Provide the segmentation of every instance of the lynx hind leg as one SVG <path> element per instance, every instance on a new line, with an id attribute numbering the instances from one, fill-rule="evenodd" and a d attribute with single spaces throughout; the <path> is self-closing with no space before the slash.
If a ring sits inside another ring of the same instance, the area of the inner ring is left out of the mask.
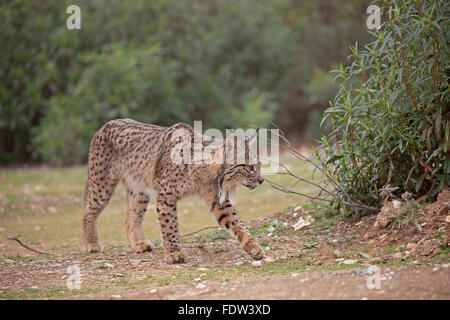
<path id="1" fill-rule="evenodd" d="M 94 137 L 93 144 L 91 144 L 88 172 L 88 176 L 86 185 L 84 198 L 85 202 L 84 206 L 83 227 L 83 240 L 86 253 L 87 252 L 97 252 L 101 251 L 101 247 L 99 239 L 98 229 L 98 225 L 97 221 L 102 211 L 108 203 L 113 194 L 119 180 L 112 175 L 110 171 L 110 167 L 108 162 L 104 160 L 96 159 L 96 154 L 104 157 L 107 156 L 107 152 L 98 147 L 94 144 L 96 137 Z"/>
<path id="2" fill-rule="evenodd" d="M 93 179 L 88 179 L 85 195 L 85 204 L 83 222 L 83 232 L 84 236 L 83 239 L 86 252 L 97 252 L 101 251 L 101 247 L 99 239 L 98 228 L 98 218 L 110 199 L 117 184 L 117 180 L 104 178 L 103 176 L 103 181 L 97 182 Z"/>
<path id="3" fill-rule="evenodd" d="M 144 217 L 150 198 L 148 194 L 142 191 L 136 192 L 131 189 L 127 189 L 127 196 L 128 208 L 126 224 L 127 234 L 130 243 L 134 251 L 139 253 L 153 250 L 153 246 L 150 240 L 148 240 L 144 237 L 142 229 L 142 225 Z"/>

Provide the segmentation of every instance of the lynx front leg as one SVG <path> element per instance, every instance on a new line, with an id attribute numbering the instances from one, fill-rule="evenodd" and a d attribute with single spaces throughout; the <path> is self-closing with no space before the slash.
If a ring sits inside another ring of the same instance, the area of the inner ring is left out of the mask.
<path id="1" fill-rule="evenodd" d="M 167 198 L 163 195 L 159 195 L 157 201 L 157 211 L 161 229 L 162 241 L 162 246 L 166 255 L 165 259 L 168 264 L 187 262 L 187 256 L 186 252 L 181 250 L 181 246 L 178 225 L 176 206 L 176 201 Z"/>
<path id="2" fill-rule="evenodd" d="M 264 251 L 258 244 L 248 230 L 245 224 L 239 216 L 235 208 L 234 208 L 229 200 L 225 200 L 222 204 L 218 204 L 218 200 L 214 200 L 210 208 L 218 222 L 222 226 L 234 235 L 238 240 L 242 246 L 245 251 L 254 259 L 259 260 L 264 258 Z"/>

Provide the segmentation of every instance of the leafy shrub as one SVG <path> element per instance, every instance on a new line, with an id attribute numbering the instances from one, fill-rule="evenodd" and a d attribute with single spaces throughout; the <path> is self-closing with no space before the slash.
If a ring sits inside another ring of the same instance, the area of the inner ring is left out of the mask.
<path id="1" fill-rule="evenodd" d="M 182 121 L 203 120 L 206 127 L 263 125 L 267 118 L 273 118 L 277 109 L 277 123 L 288 131 L 300 134 L 308 120 L 310 111 L 327 104 L 328 78 L 313 70 L 327 70 L 343 58 L 348 41 L 363 39 L 363 22 L 368 0 L 347 0 L 345 6 L 333 1 L 249 0 L 206 1 L 198 0 L 117 0 L 53 0 L 39 1 L 15 0 L 0 2 L 0 41 L 3 45 L 0 55 L 0 164 L 29 160 L 32 153 L 34 159 L 68 164 L 86 160 L 83 155 L 92 132 L 81 131 L 98 129 L 105 121 L 115 117 L 129 117 L 162 125 Z M 72 3 L 81 7 L 81 30 L 67 30 L 66 25 L 66 9 Z M 79 144 L 68 143 L 72 139 L 81 139 Z M 71 128 L 71 133 L 63 133 L 64 127 Z"/>
<path id="2" fill-rule="evenodd" d="M 321 152 L 317 152 L 321 166 L 333 175 L 350 197 L 371 205 L 380 205 L 379 189 L 388 184 L 399 188 L 397 195 L 407 191 L 419 196 L 426 194 L 435 195 L 450 183 L 450 152 L 449 148 L 450 116 L 448 83 L 449 71 L 449 12 L 450 6 L 448 1 L 412 0 L 386 2 L 381 11 L 386 20 L 378 31 L 371 33 L 376 39 L 361 52 L 357 45 L 351 48 L 352 65 L 337 70 L 340 90 L 325 113 L 323 120 L 330 119 L 333 125 L 333 133 L 321 139 Z"/>

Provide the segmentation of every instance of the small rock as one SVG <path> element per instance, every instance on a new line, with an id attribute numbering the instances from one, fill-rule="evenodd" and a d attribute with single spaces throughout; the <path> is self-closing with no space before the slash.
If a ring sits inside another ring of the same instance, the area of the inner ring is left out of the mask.
<path id="1" fill-rule="evenodd" d="M 440 254 L 441 252 L 440 248 L 435 248 L 432 254 L 433 255 L 435 256 Z"/>
<path id="2" fill-rule="evenodd" d="M 198 289 L 202 289 L 206 288 L 206 284 L 202 283 L 199 284 L 195 287 Z"/>
<path id="3" fill-rule="evenodd" d="M 293 273 L 289 276 L 294 277 L 296 277 L 300 275 L 299 273 Z"/>
<path id="4" fill-rule="evenodd" d="M 295 231 L 297 231 L 305 227 L 310 225 L 314 222 L 314 218 L 310 216 L 306 216 L 305 218 L 302 217 L 298 219 L 297 223 L 291 226 L 293 227 Z"/>
<path id="5" fill-rule="evenodd" d="M 120 273 L 116 273 L 112 275 L 115 277 L 124 277 L 124 274 Z"/>
<path id="6" fill-rule="evenodd" d="M 154 289 L 150 290 L 150 293 L 153 294 L 157 292 L 157 289 Z"/>
<path id="7" fill-rule="evenodd" d="M 240 262 L 236 262 L 235 265 L 238 266 L 242 265 L 244 262 L 242 261 L 238 261 Z"/>
<path id="8" fill-rule="evenodd" d="M 333 239 L 332 242 L 334 244 L 338 243 L 338 240 L 337 239 Z"/>
<path id="9" fill-rule="evenodd" d="M 263 259 L 265 260 L 263 261 L 268 262 L 273 262 L 276 260 L 272 257 L 267 257 Z"/>
<path id="10" fill-rule="evenodd" d="M 376 258 L 372 258 L 368 260 L 368 263 L 373 264 L 377 264 L 382 262 L 382 259 L 379 257 L 374 257 Z"/>
<path id="11" fill-rule="evenodd" d="M 396 200 L 393 200 L 392 203 L 394 208 L 396 208 L 396 209 L 401 207 L 401 205 L 402 205 L 400 201 Z"/>
<path id="12" fill-rule="evenodd" d="M 342 262 L 342 263 L 348 265 L 355 264 L 359 261 L 355 259 L 348 259 L 343 261 Z"/>
<path id="13" fill-rule="evenodd" d="M 201 281 L 201 278 L 197 278 L 193 279 L 193 281 L 197 282 Z"/>
<path id="14" fill-rule="evenodd" d="M 367 254 L 363 252 L 357 252 L 358 255 L 366 259 L 370 259 L 370 256 Z"/>
<path id="15" fill-rule="evenodd" d="M 29 288 L 34 289 L 38 289 L 38 287 L 36 286 L 32 286 Z"/>
<path id="16" fill-rule="evenodd" d="M 201 267 L 196 270 L 200 271 L 206 271 L 209 269 Z"/>
<path id="17" fill-rule="evenodd" d="M 400 252 L 396 252 L 398 253 L 395 253 L 392 257 L 395 262 L 398 262 L 402 260 L 402 253 Z"/>
<path id="18" fill-rule="evenodd" d="M 399 216 L 403 213 L 402 207 L 402 203 L 401 202 L 397 200 L 393 200 L 393 201 L 385 203 L 380 211 L 377 216 L 376 220 L 381 227 L 386 227 Z"/>
<path id="19" fill-rule="evenodd" d="M 450 223 L 450 215 L 448 215 L 445 220 L 446 223 Z"/>
<path id="20" fill-rule="evenodd" d="M 262 262 L 260 261 L 253 261 L 252 264 L 254 267 L 261 267 L 262 266 Z"/>
<path id="21" fill-rule="evenodd" d="M 411 250 L 415 247 L 415 244 L 413 243 L 407 243 L 406 248 L 406 250 L 410 251 Z"/>
<path id="22" fill-rule="evenodd" d="M 342 252 L 338 249 L 337 249 L 333 251 L 334 256 L 337 258 L 341 258 L 343 256 Z"/>
<path id="23" fill-rule="evenodd" d="M 268 230 L 266 231 L 270 232 L 274 232 L 275 230 L 276 229 L 272 226 L 266 229 Z"/>
<path id="24" fill-rule="evenodd" d="M 112 264 L 107 262 L 107 263 L 102 264 L 101 267 L 104 268 L 112 268 L 115 266 Z"/>
<path id="25" fill-rule="evenodd" d="M 55 207 L 51 206 L 47 209 L 52 213 L 56 213 L 57 211 L 57 209 Z"/>
<path id="26" fill-rule="evenodd" d="M 111 295 L 111 298 L 114 299 L 121 299 L 122 298 L 121 295 Z"/>

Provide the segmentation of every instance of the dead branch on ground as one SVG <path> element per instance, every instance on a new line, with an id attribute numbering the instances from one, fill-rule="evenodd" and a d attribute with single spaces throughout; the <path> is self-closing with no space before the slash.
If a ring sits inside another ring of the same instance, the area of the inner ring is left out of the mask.
<path id="1" fill-rule="evenodd" d="M 13 236 L 15 237 L 8 237 L 8 240 L 16 241 L 17 242 L 23 247 L 29 250 L 39 254 L 49 255 L 53 255 L 54 256 L 55 254 L 48 253 L 39 251 L 39 250 L 34 249 L 26 245 L 20 240 L 19 240 L 17 236 Z"/>

